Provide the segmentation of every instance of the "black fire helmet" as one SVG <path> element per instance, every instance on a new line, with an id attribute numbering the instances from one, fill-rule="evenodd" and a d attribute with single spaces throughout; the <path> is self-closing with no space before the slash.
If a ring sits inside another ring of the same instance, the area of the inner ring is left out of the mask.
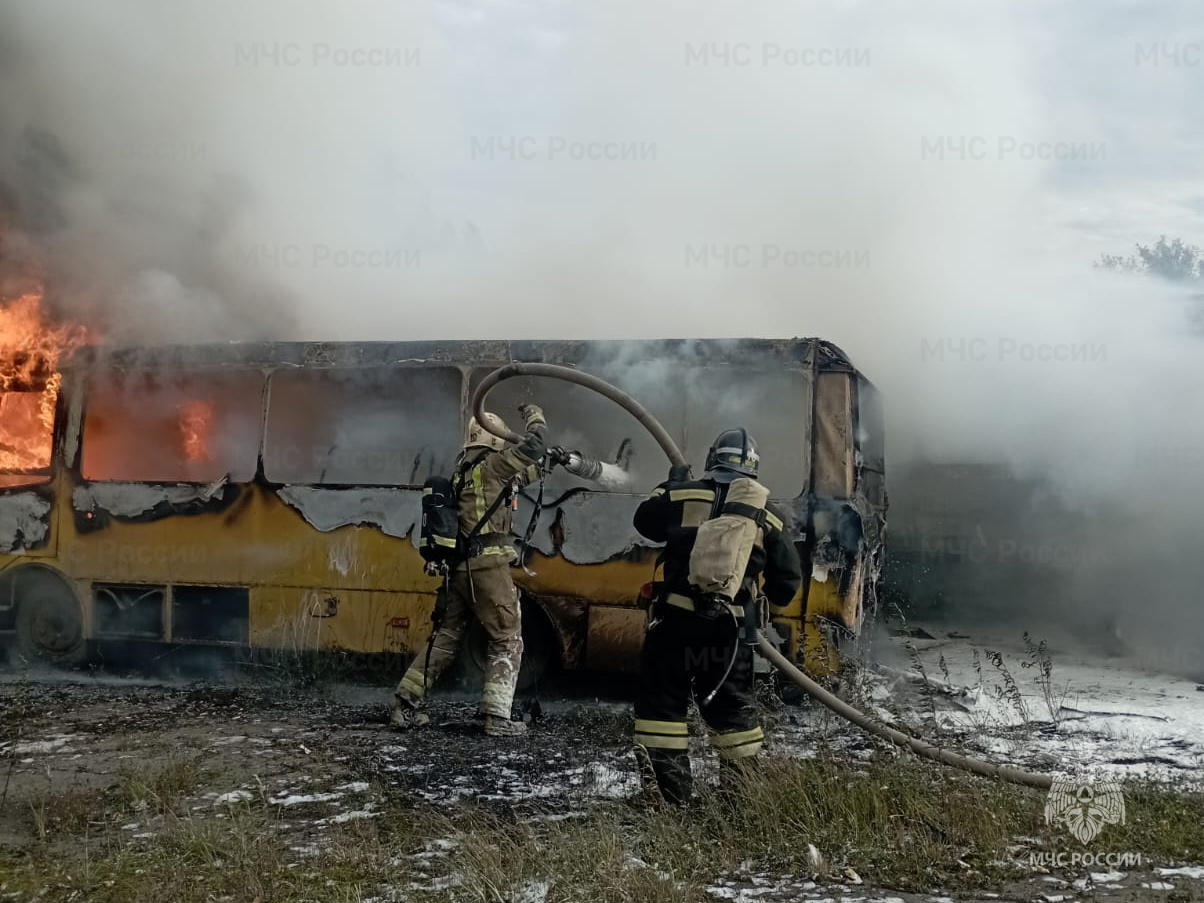
<path id="1" fill-rule="evenodd" d="M 711 445 L 706 458 L 704 478 L 718 482 L 727 483 L 741 477 L 757 478 L 760 459 L 754 439 L 745 428 L 736 428 L 722 431 Z"/>

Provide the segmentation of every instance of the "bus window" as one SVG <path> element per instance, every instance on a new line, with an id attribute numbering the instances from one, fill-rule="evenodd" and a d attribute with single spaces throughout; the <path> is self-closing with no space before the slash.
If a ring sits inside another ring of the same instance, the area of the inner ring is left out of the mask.
<path id="1" fill-rule="evenodd" d="M 865 468 L 881 473 L 885 473 L 885 463 L 884 418 L 881 394 L 873 385 L 863 378 L 858 378 L 858 433 L 857 437 Z"/>
<path id="2" fill-rule="evenodd" d="M 429 475 L 450 473 L 460 446 L 461 372 L 453 367 L 383 367 L 367 369 L 316 369 L 276 372 L 271 376 L 264 461 L 265 475 L 271 482 L 311 484 L 421 485 Z"/>
<path id="3" fill-rule="evenodd" d="M 524 428 L 516 407 L 525 400 L 540 404 L 548 418 L 548 442 L 570 449 L 579 449 L 592 456 L 611 462 L 621 459 L 630 473 L 627 485 L 611 490 L 642 495 L 667 478 L 668 460 L 662 450 L 634 418 L 611 401 L 583 387 L 556 379 L 517 377 L 498 384 L 487 398 L 487 409 L 501 415 L 513 431 L 521 434 Z M 595 364 L 584 369 L 631 393 L 664 425 L 676 441 L 681 442 L 683 416 L 681 374 L 662 362 L 650 361 L 609 368 Z M 547 488 L 554 494 L 576 486 L 603 492 L 602 486 L 573 477 L 558 468 L 548 477 Z M 472 390 L 494 368 L 484 368 L 472 373 Z"/>
<path id="4" fill-rule="evenodd" d="M 157 370 L 101 372 L 91 375 L 83 432 L 82 472 L 85 480 L 114 481 L 206 483 L 228 476 L 233 482 L 247 482 L 255 476 L 261 421 L 263 377 L 259 372 L 242 372 Z"/>
<path id="5" fill-rule="evenodd" d="M 744 426 L 758 442 L 761 459 L 760 478 L 770 489 L 776 499 L 796 498 L 803 491 L 807 476 L 810 390 L 807 373 L 795 370 L 761 371 L 717 367 L 693 369 L 688 379 L 685 452 L 700 477 L 710 443 L 722 430 Z"/>
<path id="6" fill-rule="evenodd" d="M 52 441 L 51 423 L 45 412 L 46 396 L 44 392 L 26 391 L 0 391 L 0 488 L 37 484 L 48 481 Z M 49 397 L 51 412 L 55 398 Z"/>

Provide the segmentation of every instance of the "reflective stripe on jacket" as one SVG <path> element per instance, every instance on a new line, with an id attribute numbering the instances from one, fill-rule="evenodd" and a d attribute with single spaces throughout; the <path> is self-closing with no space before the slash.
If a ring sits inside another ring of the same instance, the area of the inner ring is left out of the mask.
<path id="1" fill-rule="evenodd" d="M 457 470 L 463 473 L 462 482 L 458 497 L 460 515 L 459 528 L 462 537 L 467 537 L 485 515 L 493 503 L 510 485 L 525 486 L 539 477 L 539 461 L 543 454 L 542 430 L 529 432 L 523 443 L 496 451 L 483 448 L 466 450 Z M 501 556 L 513 560 L 518 556 L 509 539 L 512 532 L 512 508 L 504 502 L 480 528 L 476 537 L 485 541 L 480 555 Z"/>
<path id="2" fill-rule="evenodd" d="M 638 508 L 633 521 L 636 530 L 649 540 L 665 543 L 664 562 L 664 579 L 667 591 L 685 596 L 693 595 L 688 580 L 690 554 L 700 525 L 722 506 L 728 486 L 709 480 L 661 483 Z M 762 590 L 772 606 L 779 607 L 789 604 L 802 585 L 802 567 L 796 548 L 787 533 L 789 518 L 772 504 L 766 507 L 767 523 L 761 540 L 754 548 L 746 570 L 742 588 L 735 601 L 739 606 L 748 601 L 749 589 L 763 575 Z"/>

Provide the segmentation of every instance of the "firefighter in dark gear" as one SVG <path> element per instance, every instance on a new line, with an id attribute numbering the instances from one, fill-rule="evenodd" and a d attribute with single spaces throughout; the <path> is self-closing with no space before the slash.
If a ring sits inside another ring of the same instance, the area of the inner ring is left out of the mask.
<path id="1" fill-rule="evenodd" d="M 486 676 L 478 714 L 484 716 L 486 734 L 501 737 L 517 736 L 527 731 L 524 722 L 511 720 L 512 706 L 523 650 L 519 597 L 509 569 L 518 561 L 511 534 L 512 505 L 500 504 L 488 518 L 484 517 L 500 495 L 508 492 L 507 503 L 520 488 L 539 478 L 540 462 L 545 453 L 546 421 L 541 407 L 527 403 L 518 409 L 525 421 L 526 435 L 520 443 L 511 446 L 471 418 L 463 451 L 456 462 L 456 473 L 461 485 L 458 495 L 460 536 L 467 537 L 480 525 L 477 534 L 449 573 L 445 613 L 428 655 L 420 653 L 397 685 L 390 724 L 399 730 L 426 723 L 429 719 L 419 709 L 427 690 L 457 657 L 472 617 L 480 622 L 488 638 Z M 497 415 L 486 413 L 493 426 L 506 427 Z"/>
<path id="2" fill-rule="evenodd" d="M 790 603 L 802 584 L 801 560 L 787 531 L 787 517 L 773 505 L 765 505 L 738 592 L 730 604 L 716 604 L 713 598 L 704 597 L 689 581 L 691 555 L 700 524 L 722 512 L 730 483 L 740 477 L 757 478 L 759 459 L 754 441 L 744 428 L 722 432 L 711 446 L 702 479 L 691 479 L 688 467 L 671 469 L 669 480 L 657 486 L 637 510 L 633 525 L 643 537 L 665 543 L 663 580 L 652 602 L 642 655 L 640 688 L 635 705 L 635 745 L 645 789 L 679 805 L 690 799 L 693 781 L 688 751 L 687 710 L 693 694 L 721 761 L 722 777 L 748 770 L 765 741 L 755 701 L 753 647 L 741 641 L 741 628 L 746 616 L 759 617 L 759 612 L 744 610 L 757 604 L 761 593 L 776 610 Z"/>

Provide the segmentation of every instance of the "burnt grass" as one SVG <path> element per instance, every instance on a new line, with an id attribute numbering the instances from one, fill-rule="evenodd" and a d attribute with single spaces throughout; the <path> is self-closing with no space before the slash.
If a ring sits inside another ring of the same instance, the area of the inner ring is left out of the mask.
<path id="1" fill-rule="evenodd" d="M 891 893 L 908 900 L 988 891 L 1021 901 L 1047 893 L 1122 899 L 1199 900 L 1200 882 L 1174 878 L 1172 891 L 1141 890 L 1142 874 L 1127 877 L 1123 890 L 1065 884 L 1102 868 L 1047 874 L 1028 865 L 1031 852 L 1083 849 L 1044 823 L 1044 793 L 964 775 L 826 728 L 807 734 L 797 748 L 770 748 L 761 773 L 731 796 L 716 791 L 713 758 L 699 745 L 701 792 L 685 810 L 668 810 L 636 800 L 629 704 L 582 696 L 542 699 L 528 739 L 503 745 L 483 737 L 468 697 L 442 698 L 432 706 L 433 725 L 401 735 L 386 729 L 388 687 L 281 683 L 158 685 L 143 681 L 40 681 L 14 675 L 0 687 L 0 899 L 118 901 L 478 900 L 483 901 L 700 901 L 747 891 L 764 901 L 823 898 L 846 893 L 850 900 Z M 1127 825 L 1106 828 L 1106 849 L 1143 854 L 1143 868 L 1204 862 L 1204 799 L 1181 788 L 1132 784 Z M 806 721 L 807 712 L 769 702 L 768 720 Z"/>

